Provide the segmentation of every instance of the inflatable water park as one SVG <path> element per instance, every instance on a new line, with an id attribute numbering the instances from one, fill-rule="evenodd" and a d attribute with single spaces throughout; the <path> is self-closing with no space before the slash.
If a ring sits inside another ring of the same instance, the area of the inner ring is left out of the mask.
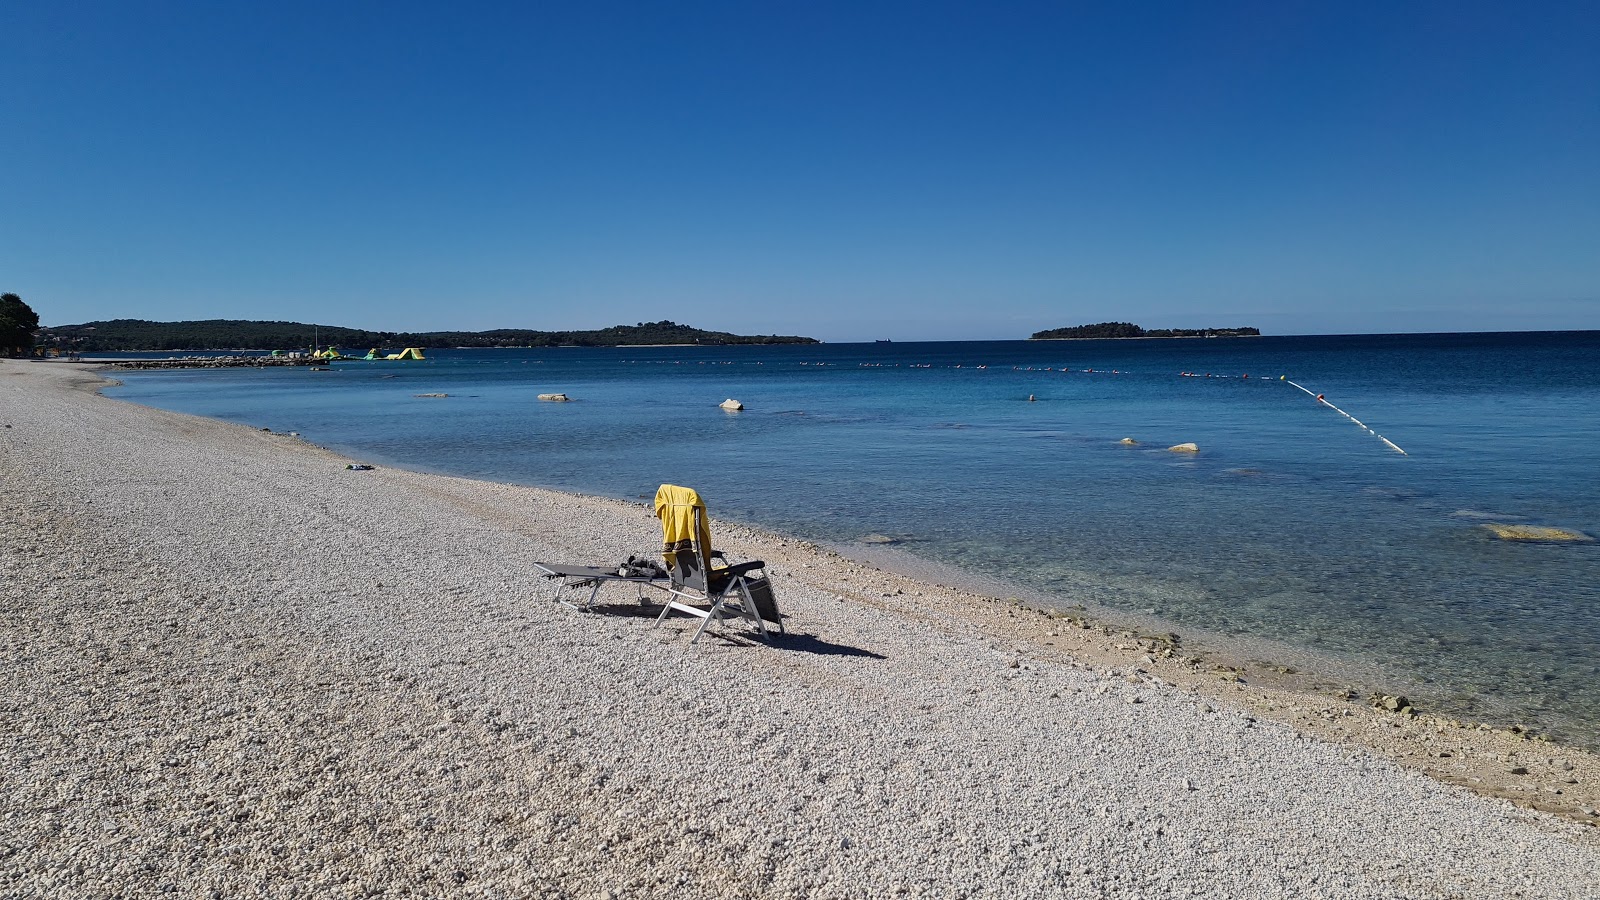
<path id="1" fill-rule="evenodd" d="M 380 361 L 425 360 L 423 348 L 409 347 L 395 353 L 388 353 L 378 348 L 372 348 L 363 356 L 344 355 L 336 346 L 323 349 L 315 350 L 309 354 L 309 359 L 327 361 Z M 274 350 L 270 356 L 281 357 L 292 355 L 283 351 Z"/>

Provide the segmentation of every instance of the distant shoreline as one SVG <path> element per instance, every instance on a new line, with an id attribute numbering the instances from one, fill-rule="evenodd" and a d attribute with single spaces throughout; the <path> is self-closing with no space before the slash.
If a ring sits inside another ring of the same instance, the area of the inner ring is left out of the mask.
<path id="1" fill-rule="evenodd" d="M 1254 326 L 1183 328 L 1145 328 L 1130 322 L 1102 322 L 1037 330 L 1029 336 L 1029 340 L 1054 339 L 1116 339 L 1150 337 L 1162 338 L 1173 337 L 1193 337 L 1206 338 L 1252 336 L 1260 336 L 1260 329 Z"/>
<path id="2" fill-rule="evenodd" d="M 1071 337 L 1028 337 L 1027 341 L 1090 341 L 1109 340 L 1126 341 L 1149 340 L 1179 340 L 1210 339 L 1259 338 L 1265 336 L 1258 334 L 1217 334 L 1215 335 L 1149 335 L 1127 336 Z"/>
<path id="3" fill-rule="evenodd" d="M 317 347 L 459 347 L 525 349 L 574 345 L 595 347 L 667 345 L 722 346 L 820 343 L 814 338 L 792 335 L 747 335 L 701 329 L 667 320 L 594 329 L 550 330 L 506 328 L 477 331 L 381 331 L 296 322 L 223 319 L 159 322 L 137 319 L 116 319 L 40 328 L 38 343 L 42 347 L 93 353 L 116 352 L 180 352 L 170 349 L 173 344 L 206 349 L 247 346 L 298 349 Z"/>

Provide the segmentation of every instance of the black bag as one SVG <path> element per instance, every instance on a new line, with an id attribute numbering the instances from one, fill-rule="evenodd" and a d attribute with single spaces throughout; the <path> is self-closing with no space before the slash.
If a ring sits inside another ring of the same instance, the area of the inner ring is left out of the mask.
<path id="1" fill-rule="evenodd" d="M 626 577 L 666 578 L 669 574 L 661 564 L 650 558 L 641 558 L 630 555 L 627 560 L 618 567 L 618 573 Z"/>

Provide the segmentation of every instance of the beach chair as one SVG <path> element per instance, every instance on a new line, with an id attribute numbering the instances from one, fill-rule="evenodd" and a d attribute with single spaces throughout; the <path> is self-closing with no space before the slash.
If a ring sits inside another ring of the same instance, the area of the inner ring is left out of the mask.
<path id="1" fill-rule="evenodd" d="M 659 626 L 674 610 L 703 619 L 690 643 L 694 644 L 714 621 L 720 630 L 724 621 L 738 616 L 752 625 L 763 641 L 771 641 L 773 626 L 780 634 L 786 631 L 762 560 L 729 564 L 723 552 L 713 551 L 705 505 L 695 490 L 663 483 L 655 496 L 655 512 L 663 527 L 663 554 L 669 575 L 668 600 L 655 624 Z"/>
<path id="2" fill-rule="evenodd" d="M 607 568 L 550 564 L 535 562 L 533 567 L 551 583 L 551 599 L 575 609 L 584 610 L 592 609 L 597 600 L 601 587 L 608 583 L 629 583 L 635 585 L 640 606 L 648 603 L 645 587 L 666 590 L 670 582 L 665 574 L 646 574 L 625 564 L 617 567 Z M 581 593 L 584 588 L 588 589 L 587 596 L 581 604 L 573 602 L 571 595 L 575 592 Z"/>

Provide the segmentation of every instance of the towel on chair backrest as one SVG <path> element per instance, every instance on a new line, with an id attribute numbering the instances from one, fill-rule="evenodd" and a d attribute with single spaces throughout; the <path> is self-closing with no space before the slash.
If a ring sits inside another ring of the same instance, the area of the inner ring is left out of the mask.
<path id="1" fill-rule="evenodd" d="M 702 557 L 711 553 L 711 538 L 704 503 L 694 489 L 663 483 L 655 496 L 655 514 L 661 520 L 663 531 L 663 554 L 670 569 L 676 564 L 675 554 L 689 549 L 697 537 Z M 695 509 L 700 509 L 698 536 L 695 534 Z M 709 558 L 701 558 L 699 569 L 709 569 Z"/>

